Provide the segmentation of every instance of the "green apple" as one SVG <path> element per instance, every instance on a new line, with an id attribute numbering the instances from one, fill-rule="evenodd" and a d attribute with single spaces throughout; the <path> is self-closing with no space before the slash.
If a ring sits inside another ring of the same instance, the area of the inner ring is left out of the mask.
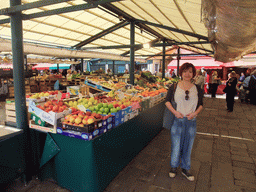
<path id="1" fill-rule="evenodd" d="M 102 107 L 103 107 L 103 103 L 99 103 L 98 105 L 99 109 Z"/>
<path id="2" fill-rule="evenodd" d="M 103 108 L 107 108 L 108 106 L 108 104 L 107 103 L 103 103 Z"/>
<path id="3" fill-rule="evenodd" d="M 106 111 L 105 113 L 104 111 L 103 115 L 107 115 Z"/>
<path id="4" fill-rule="evenodd" d="M 117 111 L 117 109 L 115 108 L 111 108 L 111 113 L 116 113 Z"/>
<path id="5" fill-rule="evenodd" d="M 122 109 L 119 107 L 116 108 L 117 112 L 118 111 Z"/>
<path id="6" fill-rule="evenodd" d="M 109 109 L 113 108 L 113 104 L 109 104 L 108 107 Z"/>
<path id="7" fill-rule="evenodd" d="M 94 98 L 92 96 L 90 99 L 89 97 L 89 102 L 93 103 L 94 102 Z"/>
<path id="8" fill-rule="evenodd" d="M 104 112 L 104 108 L 102 106 L 99 111 L 101 111 L 103 113 Z"/>
<path id="9" fill-rule="evenodd" d="M 99 111 L 100 108 L 97 106 L 94 107 L 95 111 Z"/>
<path id="10" fill-rule="evenodd" d="M 94 111 L 94 107 L 92 106 L 90 107 L 89 108 L 90 111 Z"/>
<path id="11" fill-rule="evenodd" d="M 92 104 L 92 102 L 89 101 L 88 104 L 90 107 Z"/>
<path id="12" fill-rule="evenodd" d="M 109 112 L 109 108 L 104 108 L 104 112 L 107 113 Z"/>

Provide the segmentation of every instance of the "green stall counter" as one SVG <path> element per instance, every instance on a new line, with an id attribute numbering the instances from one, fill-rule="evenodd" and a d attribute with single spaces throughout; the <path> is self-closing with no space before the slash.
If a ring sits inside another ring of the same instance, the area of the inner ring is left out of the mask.
<path id="1" fill-rule="evenodd" d="M 161 130 L 162 130 L 162 124 L 164 109 L 164 103 L 160 103 L 154 107 L 147 110 L 141 113 L 136 117 L 107 132 L 91 141 L 86 141 L 57 134 L 48 133 L 57 145 L 59 149 L 58 153 L 53 158 L 40 168 L 40 179 L 52 178 L 61 186 L 75 192 L 97 192 L 103 191 L 118 174 Z"/>

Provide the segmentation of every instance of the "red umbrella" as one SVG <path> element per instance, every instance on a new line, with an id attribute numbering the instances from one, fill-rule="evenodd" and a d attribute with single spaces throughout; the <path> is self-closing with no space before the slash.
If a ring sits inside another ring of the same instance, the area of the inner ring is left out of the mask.
<path id="1" fill-rule="evenodd" d="M 49 71 L 49 68 L 54 64 L 46 63 L 42 63 L 38 64 L 32 67 L 32 69 L 43 70 L 48 69 Z"/>

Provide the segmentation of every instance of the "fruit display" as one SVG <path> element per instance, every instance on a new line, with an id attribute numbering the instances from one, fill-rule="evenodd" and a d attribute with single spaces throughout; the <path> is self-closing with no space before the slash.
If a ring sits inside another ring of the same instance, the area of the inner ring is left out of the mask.
<path id="1" fill-rule="evenodd" d="M 146 90 L 140 93 L 137 94 L 140 95 L 144 97 L 153 97 L 159 95 L 160 93 L 164 93 L 168 91 L 164 88 L 161 88 L 161 89 L 153 91 L 150 91 Z"/>
<path id="2" fill-rule="evenodd" d="M 50 100 L 46 102 L 43 104 L 39 104 L 35 106 L 40 109 L 41 109 L 46 112 L 47 112 L 47 113 L 51 111 L 56 113 L 60 113 L 66 110 L 68 110 L 68 107 L 61 101 L 54 100 Z"/>
<path id="3" fill-rule="evenodd" d="M 157 77 L 153 76 L 151 72 L 147 71 L 146 72 L 142 72 L 141 75 L 142 78 L 144 78 L 151 83 L 155 83 L 157 81 Z"/>

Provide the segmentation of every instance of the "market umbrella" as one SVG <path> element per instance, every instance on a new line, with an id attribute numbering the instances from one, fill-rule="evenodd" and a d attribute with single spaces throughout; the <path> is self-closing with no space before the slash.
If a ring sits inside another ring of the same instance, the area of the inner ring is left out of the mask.
<path id="1" fill-rule="evenodd" d="M 49 68 L 54 64 L 46 63 L 42 63 L 38 64 L 32 67 L 32 69 L 43 70 L 48 69 L 49 71 Z"/>
<path id="2" fill-rule="evenodd" d="M 180 66 L 185 63 L 188 62 L 188 63 L 192 63 L 196 68 L 197 69 L 205 68 L 206 69 L 221 69 L 221 66 L 219 66 L 223 63 L 213 60 L 215 59 L 195 59 L 193 60 L 180 60 Z M 177 69 L 177 60 L 172 60 L 168 65 L 168 69 Z"/>
<path id="3" fill-rule="evenodd" d="M 48 69 L 53 70 L 54 70 L 58 69 L 58 65 L 59 65 L 59 69 L 70 69 L 71 64 L 54 64 Z"/>

